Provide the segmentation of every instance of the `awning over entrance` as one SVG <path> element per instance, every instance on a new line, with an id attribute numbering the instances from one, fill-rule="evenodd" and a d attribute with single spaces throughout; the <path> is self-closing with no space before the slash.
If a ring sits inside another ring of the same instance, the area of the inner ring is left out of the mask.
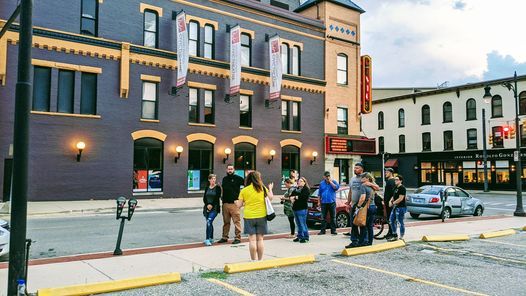
<path id="1" fill-rule="evenodd" d="M 388 159 L 385 163 L 384 167 L 398 167 L 398 159 Z"/>

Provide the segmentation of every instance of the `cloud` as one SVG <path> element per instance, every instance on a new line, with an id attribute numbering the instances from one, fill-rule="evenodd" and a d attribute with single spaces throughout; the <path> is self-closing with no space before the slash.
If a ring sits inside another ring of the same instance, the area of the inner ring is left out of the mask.
<path id="1" fill-rule="evenodd" d="M 522 11 L 526 11 L 526 1 L 502 0 L 498 2 L 487 0 L 394 0 L 388 1 L 370 0 L 356 3 L 366 10 L 361 19 L 361 36 L 362 54 L 370 54 L 373 59 L 373 76 L 374 86 L 435 86 L 445 81 L 456 82 L 467 81 L 471 82 L 480 81 L 493 75 L 499 75 L 495 63 L 501 63 L 507 60 L 498 60 L 488 55 L 495 52 L 502 57 L 508 56 L 517 64 L 526 63 L 526 36 L 518 29 L 524 27 Z"/>
<path id="2" fill-rule="evenodd" d="M 526 62 L 522 63 L 517 62 L 512 56 L 508 55 L 504 56 L 495 51 L 488 54 L 487 57 L 488 69 L 484 72 L 483 77 L 484 80 L 489 80 L 513 76 L 514 71 L 517 71 L 517 75 L 522 75 L 526 74 Z"/>

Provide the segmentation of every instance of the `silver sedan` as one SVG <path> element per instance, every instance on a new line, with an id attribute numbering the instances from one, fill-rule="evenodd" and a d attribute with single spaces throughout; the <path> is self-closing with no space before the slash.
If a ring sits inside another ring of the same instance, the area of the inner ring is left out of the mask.
<path id="1" fill-rule="evenodd" d="M 484 211 L 484 203 L 479 199 L 475 198 L 470 194 L 464 190 L 455 186 L 435 185 L 421 186 L 412 194 L 407 195 L 406 200 L 407 210 L 413 218 L 417 218 L 422 214 L 436 215 L 440 216 L 442 212 L 442 203 L 441 196 L 445 196 L 446 200 L 445 202 L 444 215 L 446 219 L 452 216 L 461 215 L 468 215 L 481 216 Z"/>

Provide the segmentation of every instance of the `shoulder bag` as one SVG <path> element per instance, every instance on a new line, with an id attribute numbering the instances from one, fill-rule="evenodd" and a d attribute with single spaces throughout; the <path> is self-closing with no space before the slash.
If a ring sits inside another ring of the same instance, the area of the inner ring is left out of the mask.
<path id="1" fill-rule="evenodd" d="M 276 216 L 275 212 L 273 208 L 270 200 L 267 196 L 267 192 L 265 187 L 263 187 L 264 192 L 264 196 L 266 211 L 266 217 L 267 221 L 272 221 Z"/>
<path id="2" fill-rule="evenodd" d="M 367 199 L 367 201 L 364 206 L 364 204 L 362 204 L 362 207 L 358 209 L 358 212 L 354 217 L 353 223 L 355 226 L 362 227 L 366 226 L 367 214 L 368 208 L 370 203 L 370 199 Z"/>

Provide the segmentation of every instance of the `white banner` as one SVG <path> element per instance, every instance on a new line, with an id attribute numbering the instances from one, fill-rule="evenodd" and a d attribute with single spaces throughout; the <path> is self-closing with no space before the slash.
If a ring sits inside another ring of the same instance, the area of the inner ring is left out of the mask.
<path id="1" fill-rule="evenodd" d="M 177 78 L 176 87 L 179 87 L 185 84 L 188 70 L 189 58 L 189 44 L 185 12 L 182 12 L 177 15 L 176 21 L 177 43 L 177 59 L 178 64 L 177 71 Z"/>
<path id="2" fill-rule="evenodd" d="M 229 93 L 231 97 L 239 93 L 240 88 L 241 74 L 241 39 L 240 41 L 241 33 L 241 29 L 239 25 L 238 25 L 231 29 L 230 36 L 230 89 Z"/>
<path id="3" fill-rule="evenodd" d="M 270 72 L 270 101 L 274 101 L 279 99 L 280 95 L 282 79 L 282 71 L 281 50 L 280 39 L 278 35 L 277 35 L 269 39 L 269 50 Z"/>

